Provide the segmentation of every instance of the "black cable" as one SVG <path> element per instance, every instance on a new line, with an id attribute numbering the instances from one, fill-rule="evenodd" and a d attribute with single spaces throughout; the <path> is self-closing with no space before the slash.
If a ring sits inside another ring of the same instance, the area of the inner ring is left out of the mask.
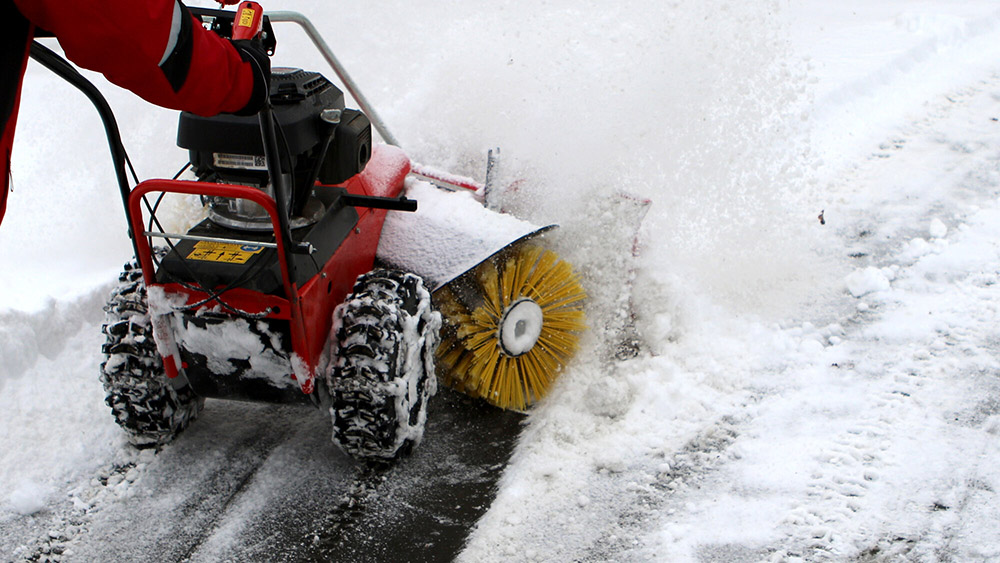
<path id="1" fill-rule="evenodd" d="M 281 141 L 282 146 L 286 158 L 288 162 L 288 166 L 291 182 L 291 193 L 289 194 L 289 211 L 294 214 L 297 201 L 296 194 L 297 189 L 296 185 L 295 168 L 292 162 L 292 157 L 290 147 L 283 128 L 276 114 L 272 113 L 272 122 L 274 123 L 278 139 Z M 272 179 L 272 185 L 275 180 Z M 279 174 L 282 172 L 279 169 Z M 281 160 L 279 157 L 279 164 Z"/>
<path id="2" fill-rule="evenodd" d="M 143 203 L 150 212 L 150 220 L 147 226 L 147 231 L 152 233 L 154 219 L 157 211 L 165 195 L 165 192 L 161 192 L 151 210 L 149 204 L 149 203 L 145 196 L 143 198 Z M 154 265 L 158 270 L 160 263 L 154 251 L 151 255 Z M 147 243 L 152 249 L 152 237 L 149 235 Z M 173 249 L 172 243 L 167 239 L 168 246 L 170 246 L 172 251 Z"/>
<path id="3" fill-rule="evenodd" d="M 156 216 L 155 210 L 158 208 L 160 202 L 165 194 L 161 193 L 157 200 L 156 207 L 150 206 L 148 199 L 144 196 L 142 201 L 150 215 L 150 225 L 148 229 L 151 233 L 154 224 L 161 234 L 166 232 Z M 171 251 L 176 252 L 176 247 L 169 238 L 163 237 Z M 158 268 L 160 263 L 156 258 L 156 254 L 151 252 L 151 256 L 155 266 Z M 147 236 L 147 243 L 152 249 L 153 245 L 151 236 Z M 137 233 L 136 236 L 142 235 Z M 188 273 L 191 274 L 190 270 Z"/>
<path id="4" fill-rule="evenodd" d="M 318 262 L 315 257 L 314 253 L 309 253 L 308 255 L 312 261 L 316 270 L 316 274 L 320 274 L 321 268 Z"/>
<path id="5" fill-rule="evenodd" d="M 267 262 L 259 260 L 252 268 L 246 270 L 238 277 L 222 289 L 211 293 L 202 286 L 192 286 L 183 282 L 179 282 L 179 285 L 188 289 L 199 291 L 210 295 L 208 297 L 196 303 L 179 308 L 178 310 L 185 311 L 191 310 L 202 306 L 213 301 L 218 301 L 222 307 L 236 314 L 246 318 L 257 319 L 265 318 L 270 313 L 270 309 L 260 314 L 253 314 L 238 309 L 221 300 L 221 296 L 229 291 L 241 287 L 255 277 L 263 269 Z"/>
<path id="6" fill-rule="evenodd" d="M 152 230 L 156 213 L 166 194 L 166 192 L 160 192 L 151 210 L 148 202 L 144 197 L 143 201 L 150 213 L 150 220 L 147 227 L 148 232 Z M 188 161 L 172 178 L 172 180 L 176 180 L 193 165 Z M 169 239 L 165 239 L 171 250 L 176 251 L 175 247 Z M 163 230 L 157 219 L 156 224 L 162 234 Z M 154 264 L 158 267 L 159 263 L 154 254 Z"/>
<path id="7" fill-rule="evenodd" d="M 190 161 L 184 165 L 172 178 L 172 180 L 176 180 L 185 172 L 190 168 L 192 167 L 192 163 Z"/>
<path id="8" fill-rule="evenodd" d="M 137 184 L 139 183 L 138 177 L 131 161 L 124 146 L 122 146 L 122 150 L 124 157 L 125 162 L 132 177 L 134 183 Z"/>
<path id="9" fill-rule="evenodd" d="M 152 230 L 156 213 L 167 192 L 161 192 L 157 198 L 155 203 L 150 211 L 150 221 L 147 228 L 148 232 Z M 171 179 L 176 180 L 193 165 L 188 161 Z M 172 251 L 176 252 L 175 246 L 170 240 L 165 238 L 168 246 Z M 153 257 L 154 264 L 158 267 L 160 263 L 157 259 L 154 252 Z M 162 234 L 163 230 L 157 219 L 156 224 Z M 149 202 L 144 198 L 143 200 L 148 210 L 149 208 Z M 149 244 L 152 245 L 152 240 Z"/>
<path id="10" fill-rule="evenodd" d="M 160 192 L 160 193 L 151 209 L 149 209 L 149 205 L 148 201 L 144 198 L 144 202 L 151 215 L 149 223 L 147 225 L 147 231 L 152 231 L 153 223 L 153 219 L 160 205 L 166 194 L 165 192 Z"/>

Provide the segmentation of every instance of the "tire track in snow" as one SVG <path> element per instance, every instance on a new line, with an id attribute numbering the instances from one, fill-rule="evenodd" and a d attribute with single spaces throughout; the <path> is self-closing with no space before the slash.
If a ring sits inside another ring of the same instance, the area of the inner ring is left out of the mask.
<path id="1" fill-rule="evenodd" d="M 950 391 L 959 386 L 968 397 L 984 391 L 970 381 L 983 369 L 983 350 L 990 350 L 996 343 L 977 341 L 977 333 L 969 334 L 965 327 L 939 324 L 936 329 L 939 336 L 931 342 L 888 342 L 881 346 L 865 332 L 883 318 L 907 304 L 877 298 L 875 319 L 860 319 L 846 339 L 857 338 L 881 349 L 879 356 L 887 362 L 877 369 L 867 368 L 863 375 L 879 387 L 870 414 L 835 439 L 820 456 L 808 496 L 784 523 L 790 526 L 787 547 L 774 554 L 773 561 L 804 557 L 808 561 L 839 560 L 854 553 L 860 561 L 887 561 L 902 558 L 960 560 L 968 556 L 949 547 L 961 526 L 942 525 L 943 514 L 963 512 L 970 496 L 990 486 L 975 476 L 979 470 L 974 466 L 968 475 L 956 476 L 955 481 L 935 482 L 932 496 L 943 498 L 961 497 L 957 502 L 937 501 L 906 505 L 908 511 L 923 515 L 924 524 L 916 530 L 904 524 L 872 523 L 865 516 L 873 504 L 864 498 L 880 485 L 881 473 L 907 470 L 897 465 L 912 458 L 899 459 L 898 444 L 906 427 L 921 431 L 928 423 L 914 418 L 915 414 L 945 411 Z M 910 144 L 910 137 L 928 138 L 954 152 L 953 164 L 939 174 L 938 182 L 947 182 L 948 189 L 961 193 L 962 204 L 970 204 L 972 211 L 945 204 L 933 191 L 908 203 L 886 202 L 888 208 L 898 212 L 901 205 L 915 210 L 901 215 L 924 217 L 920 224 L 881 223 L 879 235 L 858 240 L 863 251 L 853 255 L 882 270 L 894 284 L 903 283 L 902 290 L 923 294 L 936 288 L 921 289 L 919 278 L 951 285 L 950 291 L 966 297 L 976 293 L 978 272 L 957 272 L 957 279 L 941 278 L 932 270 L 918 270 L 922 257 L 947 250 L 948 240 L 940 239 L 933 251 L 923 238 L 927 224 L 941 217 L 953 218 L 952 231 L 964 221 L 963 215 L 976 212 L 983 200 L 994 195 L 997 165 L 996 146 L 982 140 L 957 141 L 937 132 L 943 121 L 962 117 L 985 95 L 997 99 L 997 76 L 948 96 L 929 110 L 926 118 L 910 126 L 907 135 L 894 137 L 871 156 L 875 159 L 891 159 Z M 961 408 L 955 420 L 966 417 L 983 419 L 983 404 Z M 952 312 L 945 307 L 928 313 L 947 317 L 947 313 L 962 315 L 962 302 Z M 915 359 L 900 366 L 891 360 L 909 355 Z M 985 385 L 987 394 L 997 395 L 996 381 Z M 978 318 L 973 322 L 994 325 L 996 318 Z M 988 300 L 993 297 L 987 292 L 970 298 Z M 942 369 L 935 359 L 944 360 L 953 370 Z M 987 413 L 997 400 L 985 399 Z M 880 491 L 880 496 L 908 493 Z M 983 151 L 993 151 L 994 156 L 984 156 Z M 866 226 L 858 232 L 871 233 Z"/>
<path id="2" fill-rule="evenodd" d="M 235 455 L 226 462 L 235 461 L 236 471 L 230 466 L 223 472 L 217 473 L 204 489 L 219 493 L 200 498 L 191 498 L 181 507 L 179 516 L 182 521 L 200 523 L 198 529 L 200 533 L 188 539 L 187 550 L 177 559 L 186 561 L 192 559 L 207 541 L 211 539 L 230 514 L 231 507 L 252 489 L 251 485 L 271 455 L 285 440 L 290 433 L 290 429 L 281 425 L 277 425 L 262 436 L 250 436 L 248 441 L 238 443 L 234 449 Z"/>
<path id="3" fill-rule="evenodd" d="M 924 101 L 938 94 L 934 89 L 941 79 L 938 75 L 944 72 L 952 74 L 966 66 L 974 72 L 992 61 L 998 53 L 996 37 L 1000 30 L 1000 10 L 964 20 L 960 25 L 934 31 L 926 39 L 897 54 L 890 60 L 861 78 L 840 85 L 835 89 L 826 93 L 814 104 L 816 108 L 813 119 L 823 125 L 815 128 L 814 137 L 817 144 L 824 145 L 834 142 L 838 148 L 828 155 L 836 160 L 855 153 L 856 138 L 854 134 L 844 137 L 844 126 L 829 126 L 829 122 L 843 120 L 850 123 L 849 127 L 861 131 L 872 129 L 873 121 L 884 127 L 892 127 L 902 115 L 898 110 L 905 108 L 919 112 Z M 907 22 L 897 18 L 897 25 L 904 24 L 919 26 L 925 25 L 918 20 Z M 941 61 L 962 61 L 962 65 L 942 65 Z M 892 99 L 893 107 L 886 108 L 886 97 Z"/>
<path id="4" fill-rule="evenodd" d="M 845 548 L 864 537 L 865 533 L 858 515 L 868 508 L 867 496 L 871 488 L 877 485 L 887 462 L 885 455 L 891 444 L 894 428 L 902 418 L 901 414 L 913 407 L 914 396 L 920 392 L 922 378 L 915 374 L 892 373 L 892 366 L 884 366 L 892 375 L 881 376 L 865 410 L 866 415 L 850 423 L 847 429 L 832 436 L 817 455 L 805 497 L 797 501 L 796 505 L 780 526 L 786 529 L 782 548 L 772 554 L 770 561 L 784 561 L 797 558 L 813 561 L 840 560 L 847 554 Z M 878 374 L 866 374 L 878 379 Z"/>
<path id="5" fill-rule="evenodd" d="M 996 511 L 999 490 L 996 486 L 996 467 L 989 468 L 994 472 L 993 484 L 983 475 L 988 471 L 981 462 L 997 449 L 996 439 L 1000 432 L 1000 372 L 994 372 L 988 386 L 991 391 L 992 398 L 975 406 L 970 423 L 977 427 L 983 424 L 987 420 L 976 420 L 981 416 L 994 417 L 986 431 L 988 436 L 978 454 L 978 461 L 974 463 L 959 493 L 958 501 L 954 507 L 944 506 L 945 510 L 952 510 L 953 518 L 941 528 L 940 548 L 935 550 L 935 555 L 942 560 L 967 558 L 971 556 L 994 557 L 1000 552 L 1000 533 L 994 531 L 992 541 L 984 542 L 993 545 L 993 554 L 978 553 L 964 545 L 967 535 L 979 536 L 981 527 L 970 523 L 976 521 L 976 510 Z"/>
<path id="6" fill-rule="evenodd" d="M 992 520 L 996 512 L 1000 474 L 993 465 L 984 465 L 983 460 L 995 458 L 1000 447 L 995 439 L 1000 432 L 1000 369 L 994 361 L 971 351 L 988 352 L 995 347 L 995 342 L 983 341 L 975 334 L 961 334 L 949 339 L 947 347 L 918 352 L 918 357 L 925 362 L 949 361 L 949 369 L 935 368 L 931 362 L 925 367 L 937 375 L 924 380 L 925 387 L 915 399 L 935 405 L 940 416 L 938 432 L 946 432 L 956 443 L 942 450 L 938 448 L 926 462 L 930 465 L 941 463 L 949 466 L 940 473 L 931 472 L 920 484 L 922 490 L 897 492 L 914 522 L 908 523 L 883 522 L 857 543 L 863 548 L 858 561 L 934 560 L 943 561 L 993 560 L 1000 554 L 1000 530 L 996 530 Z M 916 429 L 918 421 L 911 419 L 903 423 Z M 1000 319 L 995 314 L 988 324 L 995 325 Z M 931 437 L 928 441 L 942 439 Z"/>
<path id="7" fill-rule="evenodd" d="M 45 533 L 54 539 L 68 538 L 61 550 L 84 560 L 175 561 L 191 559 L 226 520 L 233 505 L 254 488 L 255 477 L 275 449 L 285 441 L 290 431 L 286 422 L 288 407 L 270 407 L 253 411 L 256 416 L 274 422 L 254 425 L 247 420 L 231 421 L 238 408 L 211 401 L 197 422 L 175 441 L 156 453 L 151 450 L 137 451 L 124 444 L 121 457 L 131 462 L 113 465 L 114 470 L 100 472 L 88 488 L 78 489 L 76 505 L 65 517 L 56 518 L 70 526 Z M 43 552 L 47 542 L 43 539 L 38 553 L 45 556 L 29 560 L 60 560 Z"/>
<path id="8" fill-rule="evenodd" d="M 871 545 L 861 551 L 856 560 L 867 563 L 900 561 L 945 561 L 994 560 L 998 553 L 997 532 L 990 530 L 989 518 L 995 513 L 997 500 L 996 475 L 991 479 L 985 477 L 981 461 L 969 463 L 968 459 L 955 460 L 961 467 L 948 482 L 948 486 L 933 491 L 935 500 L 927 506 L 913 506 L 914 511 L 918 516 L 919 524 L 909 529 L 897 530 L 890 525 L 885 525 L 877 530 L 878 537 L 870 541 Z M 985 439 L 984 444 L 975 450 L 959 452 L 971 458 L 981 460 L 995 454 Z M 995 382 L 990 386 L 993 396 L 1000 396 L 1000 387 Z M 986 430 L 995 439 L 1000 425 L 994 425 L 993 430 Z M 976 512 L 985 510 L 991 515 L 985 519 Z M 989 547 L 984 551 L 980 546 L 992 546 L 992 553 Z M 979 525 L 984 519 L 986 526 Z"/>
<path id="9" fill-rule="evenodd" d="M 726 415 L 712 423 L 677 451 L 663 458 L 652 478 L 642 485 L 640 480 L 633 484 L 634 497 L 618 515 L 613 524 L 600 532 L 578 561 L 585 562 L 598 562 L 622 560 L 623 555 L 637 548 L 640 542 L 636 539 L 647 533 L 656 522 L 654 515 L 664 513 L 669 515 L 684 509 L 684 494 L 699 489 L 703 483 L 735 457 L 728 451 L 740 436 L 741 426 L 749 422 L 749 417 L 738 418 Z M 636 475 L 641 479 L 643 474 Z"/>

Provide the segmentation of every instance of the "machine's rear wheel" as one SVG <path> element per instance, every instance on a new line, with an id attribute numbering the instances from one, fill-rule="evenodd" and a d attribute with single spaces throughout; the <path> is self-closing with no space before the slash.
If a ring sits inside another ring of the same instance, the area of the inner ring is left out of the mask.
<path id="1" fill-rule="evenodd" d="M 166 376 L 153 338 L 145 288 L 140 267 L 134 262 L 126 265 L 106 306 L 106 322 L 102 328 L 107 340 L 102 348 L 105 358 L 101 365 L 101 380 L 107 394 L 106 402 L 111 408 L 116 421 L 128 434 L 131 443 L 139 448 L 159 446 L 170 441 L 198 415 L 204 403 L 187 385 L 174 385 Z"/>
<path id="2" fill-rule="evenodd" d="M 548 393 L 559 372 L 577 349 L 579 333 L 586 328 L 583 304 L 586 295 L 570 265 L 551 251 L 537 246 L 519 246 L 483 264 L 435 293 L 436 303 L 444 318 L 442 341 L 437 353 L 439 374 L 445 384 L 502 408 L 522 410 Z"/>
<path id="3" fill-rule="evenodd" d="M 334 326 L 331 334 L 333 353 L 328 382 L 330 391 L 334 441 L 350 456 L 364 460 L 391 460 L 408 451 L 421 440 L 426 419 L 427 403 L 436 390 L 434 371 L 434 351 L 437 347 L 441 316 L 432 309 L 430 295 L 419 276 L 391 270 L 375 270 L 358 278 L 352 293 L 334 312 Z"/>

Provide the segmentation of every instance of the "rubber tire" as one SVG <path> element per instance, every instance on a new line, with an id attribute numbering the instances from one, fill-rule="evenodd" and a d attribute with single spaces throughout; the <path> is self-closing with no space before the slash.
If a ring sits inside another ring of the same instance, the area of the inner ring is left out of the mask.
<path id="1" fill-rule="evenodd" d="M 107 394 L 106 402 L 111 408 L 115 420 L 126 432 L 131 443 L 139 448 L 158 447 L 170 441 L 196 418 L 203 406 L 204 399 L 197 397 L 187 384 L 178 388 L 166 376 L 153 337 L 142 270 L 136 262 L 126 264 L 106 307 L 106 321 L 102 329 L 107 339 L 102 349 L 105 358 L 101 365 L 101 381 Z"/>
<path id="2" fill-rule="evenodd" d="M 328 374 L 334 442 L 353 458 L 365 461 L 389 461 L 407 453 L 420 442 L 426 421 L 427 405 L 437 388 L 434 366 L 434 354 L 438 344 L 441 316 L 432 309 L 430 295 L 419 276 L 394 270 L 377 269 L 359 277 L 352 292 L 334 312 L 334 327 L 331 332 L 332 360 Z"/>

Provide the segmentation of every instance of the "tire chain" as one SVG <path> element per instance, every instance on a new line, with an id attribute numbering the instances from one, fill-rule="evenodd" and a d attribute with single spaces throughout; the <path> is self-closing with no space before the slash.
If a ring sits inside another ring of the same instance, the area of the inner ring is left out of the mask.
<path id="1" fill-rule="evenodd" d="M 436 390 L 432 361 L 441 316 L 431 310 L 429 297 L 418 276 L 387 270 L 376 270 L 359 278 L 352 293 L 336 311 L 334 346 L 339 348 L 330 375 L 330 383 L 335 441 L 349 454 L 356 458 L 368 460 L 388 460 L 408 452 L 419 438 L 427 402 Z M 417 335 L 425 338 L 421 352 L 422 373 L 417 383 L 417 401 L 411 405 L 405 404 L 406 374 L 402 372 L 405 359 L 398 354 L 407 349 L 403 331 L 407 318 L 418 317 Z M 402 414 L 396 401 L 404 401 Z M 417 439 L 408 437 L 415 428 Z"/>
<path id="2" fill-rule="evenodd" d="M 105 309 L 107 316 L 101 331 L 106 335 L 106 343 L 101 347 L 106 359 L 101 364 L 101 381 L 107 394 L 106 402 L 111 408 L 117 423 L 128 433 L 130 442 L 137 447 L 158 447 L 170 441 L 196 417 L 205 401 L 195 396 L 188 386 L 176 390 L 163 372 L 162 361 L 153 338 L 142 271 L 136 262 L 125 264 L 117 287 L 113 290 Z"/>

